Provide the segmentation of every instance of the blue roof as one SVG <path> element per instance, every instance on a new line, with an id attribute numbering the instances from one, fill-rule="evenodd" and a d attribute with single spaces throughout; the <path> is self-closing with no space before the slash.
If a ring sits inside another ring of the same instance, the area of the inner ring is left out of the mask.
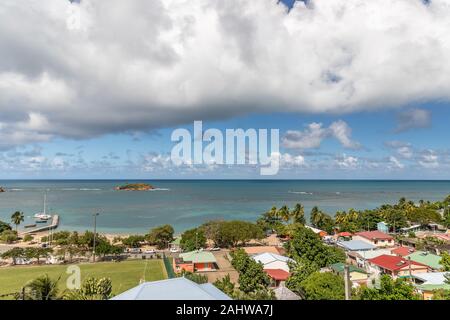
<path id="1" fill-rule="evenodd" d="M 202 284 L 198 284 L 181 276 L 180 278 L 176 278 L 152 282 L 147 282 L 139 285 L 112 298 L 111 300 L 233 300 L 210 283 Z"/>
<path id="2" fill-rule="evenodd" d="M 342 247 L 346 250 L 353 251 L 357 251 L 372 250 L 376 248 L 376 246 L 364 241 L 358 240 L 351 240 L 347 241 L 338 241 L 337 244 Z"/>

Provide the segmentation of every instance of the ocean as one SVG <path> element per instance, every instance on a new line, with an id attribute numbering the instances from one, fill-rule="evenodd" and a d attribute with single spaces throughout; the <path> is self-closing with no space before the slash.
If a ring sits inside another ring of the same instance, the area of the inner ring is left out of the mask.
<path id="1" fill-rule="evenodd" d="M 107 233 L 143 233 L 156 226 L 163 224 L 171 224 L 179 232 L 213 219 L 236 219 L 252 221 L 273 206 L 287 205 L 291 207 L 300 202 L 304 205 L 307 218 L 312 207 L 317 205 L 326 212 L 333 215 L 337 210 L 360 209 L 371 209 L 385 203 L 396 203 L 401 196 L 416 201 L 421 199 L 435 201 L 444 199 L 450 192 L 450 181 L 421 181 L 301 180 L 154 180 L 150 181 L 114 180 L 0 180 L 0 185 L 8 190 L 0 195 L 0 220 L 9 222 L 11 214 L 16 210 L 23 211 L 28 220 L 23 225 L 33 222 L 32 215 L 43 211 L 43 199 L 46 192 L 48 212 L 60 214 L 60 230 L 92 230 L 93 224 L 92 213 L 98 212 L 97 227 L 99 231 Z M 145 182 L 157 187 L 152 191 L 115 191 L 114 186 L 133 182 Z"/>

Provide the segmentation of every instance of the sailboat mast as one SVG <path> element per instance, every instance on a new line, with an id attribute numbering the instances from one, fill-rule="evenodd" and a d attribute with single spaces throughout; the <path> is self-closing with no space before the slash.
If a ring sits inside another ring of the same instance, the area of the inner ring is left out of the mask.
<path id="1" fill-rule="evenodd" d="M 44 212 L 42 213 L 46 214 L 46 192 L 44 195 Z"/>

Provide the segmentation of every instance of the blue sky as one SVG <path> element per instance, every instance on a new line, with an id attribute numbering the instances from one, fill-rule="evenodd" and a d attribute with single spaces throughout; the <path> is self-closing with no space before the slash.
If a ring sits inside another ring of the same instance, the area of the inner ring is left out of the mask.
<path id="1" fill-rule="evenodd" d="M 233 0 L 224 4 L 212 4 L 206 11 L 203 0 L 188 1 L 172 8 L 170 2 L 160 0 L 142 7 L 117 1 L 110 2 L 110 6 L 83 2 L 61 3 L 53 7 L 46 2 L 29 9 L 17 3 L 0 12 L 0 27 L 11 19 L 27 21 L 18 31 L 10 30 L 10 37 L 0 33 L 0 43 L 6 50 L 0 54 L 0 164 L 0 179 L 104 179 L 262 178 L 256 166 L 175 166 L 168 156 L 174 144 L 170 139 L 173 130 L 179 128 L 192 129 L 194 120 L 202 120 L 205 128 L 230 129 L 280 129 L 282 166 L 278 175 L 269 178 L 286 179 L 450 179 L 449 118 L 450 83 L 446 23 L 450 10 L 439 0 L 425 6 L 421 1 L 396 0 L 392 11 L 386 12 L 383 2 L 360 5 L 362 0 L 351 0 L 339 4 L 316 0 L 306 6 L 301 1 L 289 12 L 283 5 L 271 0 L 256 2 Z M 61 34 L 48 32 L 55 24 L 61 27 Z M 402 14 L 406 10 L 411 13 L 415 26 Z M 117 17 L 111 7 L 121 8 L 123 14 Z M 115 22 L 129 26 L 126 30 L 114 27 Z M 35 30 L 35 22 L 43 20 L 40 30 Z"/>

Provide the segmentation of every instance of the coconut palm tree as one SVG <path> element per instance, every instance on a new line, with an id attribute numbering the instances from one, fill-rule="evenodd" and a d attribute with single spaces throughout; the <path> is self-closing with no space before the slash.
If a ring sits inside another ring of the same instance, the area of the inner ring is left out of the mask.
<path id="1" fill-rule="evenodd" d="M 288 222 L 290 218 L 290 212 L 288 207 L 287 206 L 283 206 L 278 210 L 277 215 L 279 218 L 286 222 Z"/>
<path id="2" fill-rule="evenodd" d="M 46 273 L 45 275 L 37 278 L 28 283 L 24 288 L 29 290 L 26 294 L 26 298 L 33 300 L 56 300 L 58 297 L 58 290 L 57 285 L 60 278 L 56 280 L 51 279 Z"/>
<path id="3" fill-rule="evenodd" d="M 12 223 L 16 225 L 16 232 L 18 228 L 18 227 L 24 220 L 24 216 L 23 212 L 22 212 L 17 211 L 12 214 L 11 219 Z"/>
<path id="4" fill-rule="evenodd" d="M 291 211 L 291 216 L 293 220 L 294 223 L 299 223 L 305 225 L 306 223 L 305 217 L 304 214 L 304 208 L 302 204 L 298 203 L 295 207 L 294 210 Z"/>
<path id="5" fill-rule="evenodd" d="M 317 206 L 316 206 L 312 208 L 310 216 L 310 220 L 311 224 L 315 227 L 317 227 L 321 220 L 323 214 L 322 213 Z"/>

